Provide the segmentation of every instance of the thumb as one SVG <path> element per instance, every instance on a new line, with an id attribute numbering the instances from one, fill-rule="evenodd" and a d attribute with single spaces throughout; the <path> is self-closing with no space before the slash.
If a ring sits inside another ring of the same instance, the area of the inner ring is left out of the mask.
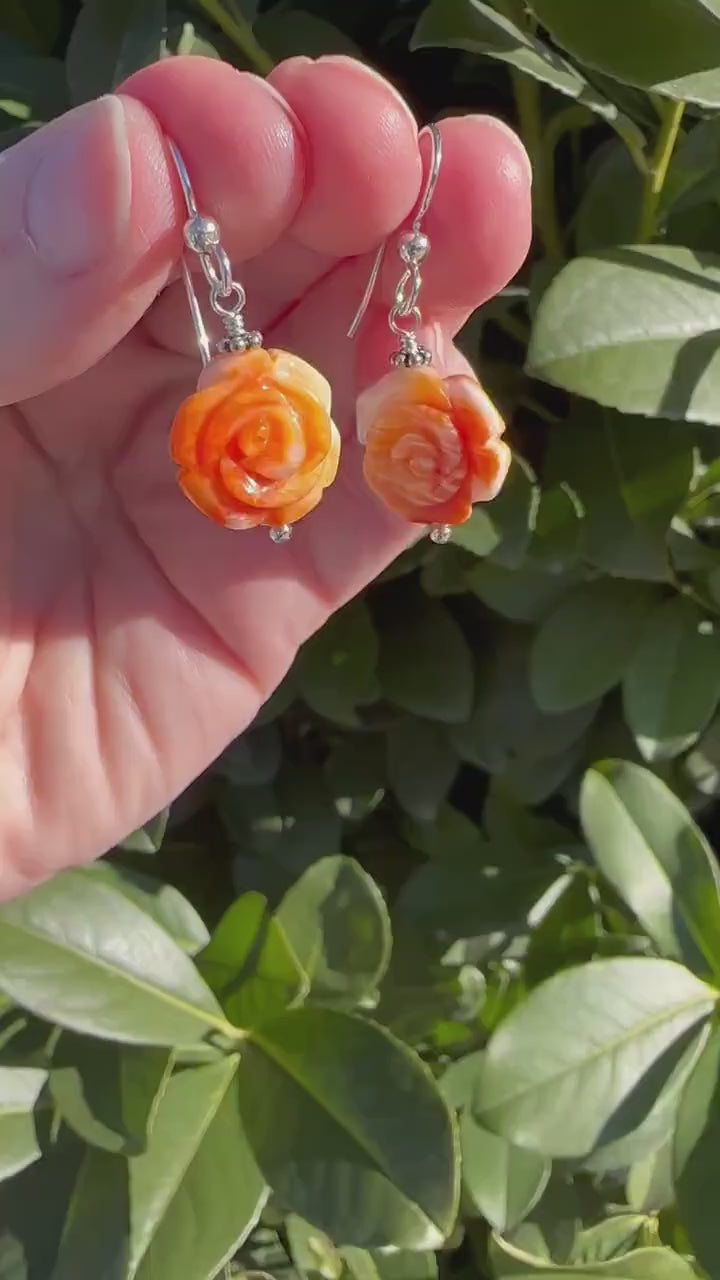
<path id="1" fill-rule="evenodd" d="M 112 348 L 138 321 L 167 279 L 179 251 L 181 222 L 168 170 L 164 139 L 152 114 L 135 99 L 110 95 L 71 111 L 0 155 L 0 405 L 36 395 L 85 371 Z"/>

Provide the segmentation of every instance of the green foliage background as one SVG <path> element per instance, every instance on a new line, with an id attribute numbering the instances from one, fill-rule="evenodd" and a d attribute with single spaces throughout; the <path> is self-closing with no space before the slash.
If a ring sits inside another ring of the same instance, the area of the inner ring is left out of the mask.
<path id="1" fill-rule="evenodd" d="M 519 127 L 534 163 L 535 250 L 518 279 L 469 323 L 461 341 L 506 416 L 516 457 L 505 492 L 442 548 L 422 541 L 311 640 L 261 717 L 175 805 L 90 870 L 67 872 L 0 913 L 0 1280 L 202 1280 L 261 1271 L 281 1280 L 510 1280 L 533 1275 L 654 1280 L 720 1276 L 720 883 L 715 853 L 720 787 L 720 457 L 720 0 L 179 0 L 0 0 L 0 143 L 10 145 L 41 122 L 112 87 L 137 66 L 180 52 L 216 56 L 261 72 L 289 53 L 354 52 L 391 76 L 423 121 L 450 112 L 490 110 Z"/>

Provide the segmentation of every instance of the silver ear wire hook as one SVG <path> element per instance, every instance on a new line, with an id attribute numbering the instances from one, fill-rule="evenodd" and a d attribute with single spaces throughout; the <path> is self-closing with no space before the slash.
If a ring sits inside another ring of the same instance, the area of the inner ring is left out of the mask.
<path id="1" fill-rule="evenodd" d="M 422 224 L 434 195 L 442 162 L 442 140 L 438 126 L 432 122 L 427 128 L 432 141 L 431 162 L 422 196 L 414 216 L 411 229 L 400 236 L 398 243 L 398 253 L 406 268 L 398 284 L 388 319 L 390 328 L 400 339 L 400 348 L 390 359 L 394 365 L 409 367 L 430 364 L 431 353 L 419 344 L 415 331 L 422 322 L 418 302 L 422 281 L 420 265 L 429 252 L 430 244 L 428 237 L 422 232 Z M 346 335 L 351 339 L 355 336 L 366 313 L 376 287 L 388 241 L 384 241 L 378 249 L 364 293 L 357 312 Z M 412 323 L 408 328 L 403 322 L 409 319 Z"/>
<path id="2" fill-rule="evenodd" d="M 225 337 L 218 342 L 215 349 L 217 354 L 245 351 L 250 348 L 262 346 L 262 335 L 257 331 L 247 331 L 244 318 L 246 295 L 242 285 L 234 280 L 230 260 L 221 243 L 220 228 L 214 219 L 200 213 L 185 162 L 176 144 L 168 138 L 167 143 L 180 183 L 188 215 L 184 230 L 185 246 L 199 257 L 201 267 L 210 289 L 210 307 L 220 319 L 225 330 Z M 209 364 L 213 355 L 210 340 L 188 262 L 184 255 L 182 263 L 183 280 L 197 342 L 203 365 Z"/>

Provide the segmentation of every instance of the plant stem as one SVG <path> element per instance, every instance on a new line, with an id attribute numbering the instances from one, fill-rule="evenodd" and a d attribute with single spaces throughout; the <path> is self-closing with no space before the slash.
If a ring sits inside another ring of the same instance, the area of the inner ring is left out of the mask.
<path id="1" fill-rule="evenodd" d="M 648 243 L 653 239 L 657 229 L 657 216 L 660 202 L 670 163 L 678 137 L 685 107 L 685 102 L 668 100 L 660 105 L 661 121 L 655 147 L 651 157 L 645 182 L 636 238 L 639 243 Z"/>
<path id="2" fill-rule="evenodd" d="M 207 15 L 228 37 L 259 74 L 266 75 L 271 71 L 274 65 L 273 61 L 257 40 L 249 23 L 245 19 L 233 17 L 225 8 L 220 0 L 196 0 L 197 4 Z"/>
<path id="3" fill-rule="evenodd" d="M 534 171 L 534 203 L 535 221 L 549 259 L 556 265 L 561 265 L 565 259 L 564 245 L 556 214 L 554 184 L 554 168 L 552 151 L 547 155 L 543 146 L 540 88 L 536 81 L 513 68 L 511 74 L 521 136 L 528 152 Z"/>

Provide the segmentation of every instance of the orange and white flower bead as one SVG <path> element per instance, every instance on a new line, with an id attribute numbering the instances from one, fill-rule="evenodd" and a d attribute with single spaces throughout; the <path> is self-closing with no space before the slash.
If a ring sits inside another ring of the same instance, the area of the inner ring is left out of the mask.
<path id="1" fill-rule="evenodd" d="M 511 451 L 501 438 L 505 429 L 501 416 L 478 382 L 466 375 L 442 376 L 430 367 L 397 367 L 359 396 L 357 406 L 357 436 L 365 448 L 363 473 L 370 488 L 387 507 L 408 522 L 432 526 L 431 535 L 438 542 L 448 541 L 452 526 L 463 523 L 470 517 L 473 503 L 490 501 L 499 493 L 511 464 Z"/>
<path id="2" fill-rule="evenodd" d="M 286 539 L 292 525 L 319 504 L 324 490 L 335 480 L 340 454 L 340 436 L 331 417 L 331 392 L 328 382 L 313 366 L 289 352 L 257 348 L 214 358 L 202 373 L 197 390 L 179 407 L 171 432 L 171 454 L 179 469 L 178 481 L 187 498 L 208 517 L 227 528 L 239 531 L 267 525 L 276 541 Z"/>

